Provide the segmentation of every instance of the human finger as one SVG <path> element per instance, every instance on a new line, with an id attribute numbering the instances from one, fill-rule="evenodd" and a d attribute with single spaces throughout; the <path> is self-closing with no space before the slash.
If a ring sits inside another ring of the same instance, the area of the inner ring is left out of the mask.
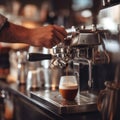
<path id="1" fill-rule="evenodd" d="M 58 43 L 64 40 L 65 37 L 63 36 L 64 35 L 57 31 L 54 31 L 55 36 L 57 43 Z"/>
<path id="2" fill-rule="evenodd" d="M 64 35 L 65 38 L 67 35 L 67 33 L 64 27 L 56 26 L 58 25 L 53 25 L 56 31 L 60 32 L 63 36 Z"/>

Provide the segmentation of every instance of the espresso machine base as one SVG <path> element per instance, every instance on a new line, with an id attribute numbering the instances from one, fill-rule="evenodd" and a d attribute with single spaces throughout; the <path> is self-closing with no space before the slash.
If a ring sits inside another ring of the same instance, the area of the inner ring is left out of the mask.
<path id="1" fill-rule="evenodd" d="M 46 107 L 51 109 L 54 112 L 58 114 L 72 114 L 77 113 L 90 112 L 97 111 L 97 106 L 96 102 L 97 100 L 97 96 L 86 91 L 81 93 L 80 95 L 79 92 L 74 101 L 68 101 L 62 98 L 62 97 L 59 93 L 59 91 L 52 91 L 48 90 L 44 90 L 42 91 L 32 92 L 30 93 L 31 97 L 32 98 L 38 102 L 43 103 Z"/>

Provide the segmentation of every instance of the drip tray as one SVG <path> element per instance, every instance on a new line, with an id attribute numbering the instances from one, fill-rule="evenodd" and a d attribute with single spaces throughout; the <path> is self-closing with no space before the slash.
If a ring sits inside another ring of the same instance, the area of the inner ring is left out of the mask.
<path id="1" fill-rule="evenodd" d="M 44 91 L 30 92 L 31 98 L 32 98 L 37 101 L 43 104 L 48 108 L 54 112 L 60 114 L 68 114 L 75 113 L 88 112 L 97 111 L 97 107 L 96 103 L 97 99 L 97 96 L 88 92 L 84 92 L 79 95 L 79 93 L 76 97 L 74 101 L 68 101 L 63 98 L 62 97 L 59 93 L 59 91 L 54 91 L 46 90 L 42 90 Z"/>

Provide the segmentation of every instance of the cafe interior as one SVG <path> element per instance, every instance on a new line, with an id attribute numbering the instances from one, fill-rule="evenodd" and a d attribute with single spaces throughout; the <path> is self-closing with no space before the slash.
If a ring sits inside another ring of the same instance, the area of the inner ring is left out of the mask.
<path id="1" fill-rule="evenodd" d="M 0 42 L 0 120 L 120 120 L 120 44 L 120 0 L 0 0 L 0 14 L 4 15 L 11 22 L 18 25 L 31 29 L 49 25 L 56 25 L 66 28 L 67 36 L 63 41 L 51 48 L 42 47 L 38 47 L 23 43 L 8 43 Z"/>

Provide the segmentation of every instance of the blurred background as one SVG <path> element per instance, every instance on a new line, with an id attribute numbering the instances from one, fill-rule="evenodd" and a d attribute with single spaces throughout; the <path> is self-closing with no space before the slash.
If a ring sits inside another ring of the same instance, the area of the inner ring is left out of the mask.
<path id="1" fill-rule="evenodd" d="M 120 21 L 120 4 L 119 0 L 0 0 L 0 13 L 4 15 L 8 18 L 8 20 L 16 24 L 17 24 L 30 28 L 38 27 L 42 25 L 52 24 L 56 24 L 62 26 L 64 26 L 66 29 L 71 27 L 72 26 L 78 27 L 83 25 L 87 28 L 91 28 L 91 25 L 94 24 L 96 25 L 98 29 L 107 30 L 111 33 L 107 36 L 107 41 L 104 41 L 107 50 L 110 54 L 113 53 L 111 58 L 112 58 L 113 61 L 120 61 L 119 55 L 116 53 L 119 53 L 120 49 L 119 44 L 118 44 L 120 40 L 120 25 L 119 27 Z M 28 45 L 22 44 L 14 44 L 0 43 L 0 51 L 1 53 L 5 53 L 8 55 L 5 55 L 5 59 L 1 60 L 2 61 L 0 66 L 2 66 L 1 75 L 2 77 L 3 73 L 6 74 L 7 74 L 12 61 L 15 60 L 13 63 L 12 67 L 17 66 L 16 59 L 16 51 L 23 49 L 24 50 L 28 49 Z M 29 47 L 29 51 L 39 51 L 43 48 L 33 48 Z M 3 61 L 9 64 L 5 64 L 5 66 L 3 66 Z M 6 57 L 10 59 L 6 61 L 5 61 Z M 3 72 L 3 68 L 5 68 L 5 71 Z M 0 54 L 3 58 L 4 55 Z M 12 53 L 11 51 L 12 48 Z M 117 60 L 116 58 L 117 55 Z"/>
<path id="2" fill-rule="evenodd" d="M 116 32 L 115 28 L 116 30 L 115 24 L 118 23 L 119 25 L 120 21 L 120 15 L 119 13 L 120 9 L 120 5 L 118 4 L 118 6 L 109 8 L 112 11 L 104 9 L 107 11 L 103 13 L 101 12 L 100 11 L 101 8 L 104 8 L 105 0 L 60 0 L 15 0 L 0 0 L 0 13 L 2 13 L 8 17 L 10 21 L 14 22 L 15 23 L 20 24 L 27 27 L 35 27 L 46 24 L 56 24 L 64 26 L 66 28 L 73 26 L 77 26 L 84 25 L 88 26 L 92 24 L 101 24 L 101 26 L 109 29 L 113 31 L 114 32 Z M 119 1 L 120 0 L 112 0 L 110 1 L 116 4 L 119 3 Z M 108 22 L 108 20 L 111 25 L 105 23 Z"/>

